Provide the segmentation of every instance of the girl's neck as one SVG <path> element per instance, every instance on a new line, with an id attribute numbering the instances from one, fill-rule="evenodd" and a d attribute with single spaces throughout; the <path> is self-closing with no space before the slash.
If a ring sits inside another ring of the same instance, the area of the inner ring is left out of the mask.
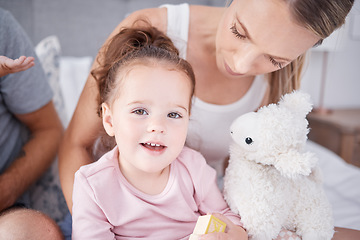
<path id="1" fill-rule="evenodd" d="M 151 195 L 157 195 L 161 193 L 166 187 L 169 179 L 170 173 L 170 165 L 165 168 L 161 171 L 157 173 L 147 173 L 143 171 L 130 171 L 124 168 L 119 159 L 119 168 L 122 174 L 128 182 L 130 184 L 135 188 L 140 191 L 146 194 Z"/>

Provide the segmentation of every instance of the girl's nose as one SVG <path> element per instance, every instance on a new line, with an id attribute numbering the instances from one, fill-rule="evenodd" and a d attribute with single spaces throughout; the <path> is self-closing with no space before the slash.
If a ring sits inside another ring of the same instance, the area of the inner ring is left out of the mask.
<path id="1" fill-rule="evenodd" d="M 153 118 L 150 122 L 148 126 L 148 132 L 151 132 L 164 133 L 166 128 L 165 121 L 162 119 L 158 117 L 159 118 Z"/>

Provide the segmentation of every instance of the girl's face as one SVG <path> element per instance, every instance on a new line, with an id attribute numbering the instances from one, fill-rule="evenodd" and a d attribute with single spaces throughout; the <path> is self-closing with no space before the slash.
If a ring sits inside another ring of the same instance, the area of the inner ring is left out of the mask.
<path id="1" fill-rule="evenodd" d="M 234 0 L 226 10 L 219 24 L 216 40 L 216 57 L 217 65 L 221 72 L 228 77 L 251 76 L 272 72 L 284 67 L 314 45 L 320 38 L 310 31 L 300 26 L 293 21 L 289 10 L 285 0 Z"/>
<path id="2" fill-rule="evenodd" d="M 190 81 L 185 73 L 174 70 L 170 70 L 163 66 L 150 67 L 136 65 L 123 77 L 118 96 L 110 107 L 108 104 L 103 103 L 103 124 L 107 133 L 111 136 L 115 136 L 116 142 L 119 149 L 119 160 L 120 168 L 125 176 L 130 174 L 137 176 L 143 176 L 147 174 L 158 174 L 172 162 L 180 153 L 184 145 L 187 133 L 189 118 L 189 112 L 191 88 Z"/>

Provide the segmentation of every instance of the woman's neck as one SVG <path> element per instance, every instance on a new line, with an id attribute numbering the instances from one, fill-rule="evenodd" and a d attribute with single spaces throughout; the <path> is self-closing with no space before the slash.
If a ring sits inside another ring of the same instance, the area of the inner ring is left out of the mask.
<path id="1" fill-rule="evenodd" d="M 202 6 L 195 5 L 190 7 L 190 17 L 189 32 L 189 36 L 188 43 L 197 43 L 192 46 L 200 46 L 213 56 L 215 56 L 215 52 L 216 48 L 215 46 L 216 40 L 216 34 L 219 23 L 225 8 L 214 7 Z M 191 44 L 188 49 L 188 52 L 192 50 L 196 51 L 196 49 L 191 49 Z"/>
<path id="2" fill-rule="evenodd" d="M 224 105 L 234 103 L 243 97 L 249 89 L 255 77 L 254 76 L 250 76 L 237 79 L 229 79 L 219 71 L 216 61 L 216 36 L 218 25 L 225 9 L 226 8 L 199 6 L 191 6 L 190 10 L 189 39 L 188 37 L 187 60 L 192 64 L 196 77 L 196 90 L 195 95 L 203 101 L 211 104 Z"/>

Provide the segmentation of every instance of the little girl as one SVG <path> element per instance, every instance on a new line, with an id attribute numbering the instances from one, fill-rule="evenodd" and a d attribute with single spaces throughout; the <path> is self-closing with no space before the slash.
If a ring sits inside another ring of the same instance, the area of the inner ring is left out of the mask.
<path id="1" fill-rule="evenodd" d="M 76 172 L 73 195 L 73 239 L 187 239 L 192 232 L 199 216 L 209 213 L 213 213 L 227 223 L 226 233 L 215 233 L 203 235 L 204 239 L 219 237 L 226 239 L 248 239 L 246 232 L 241 226 L 240 217 L 230 211 L 215 181 L 216 173 L 199 153 L 184 146 L 190 115 L 191 101 L 194 91 L 195 79 L 193 71 L 189 63 L 179 57 L 179 53 L 169 38 L 155 28 L 146 26 L 123 29 L 113 37 L 104 50 L 102 65 L 92 72 L 97 81 L 99 92 L 99 111 L 106 134 L 115 138 L 116 146 L 104 155 L 96 162 L 82 167 Z"/>

